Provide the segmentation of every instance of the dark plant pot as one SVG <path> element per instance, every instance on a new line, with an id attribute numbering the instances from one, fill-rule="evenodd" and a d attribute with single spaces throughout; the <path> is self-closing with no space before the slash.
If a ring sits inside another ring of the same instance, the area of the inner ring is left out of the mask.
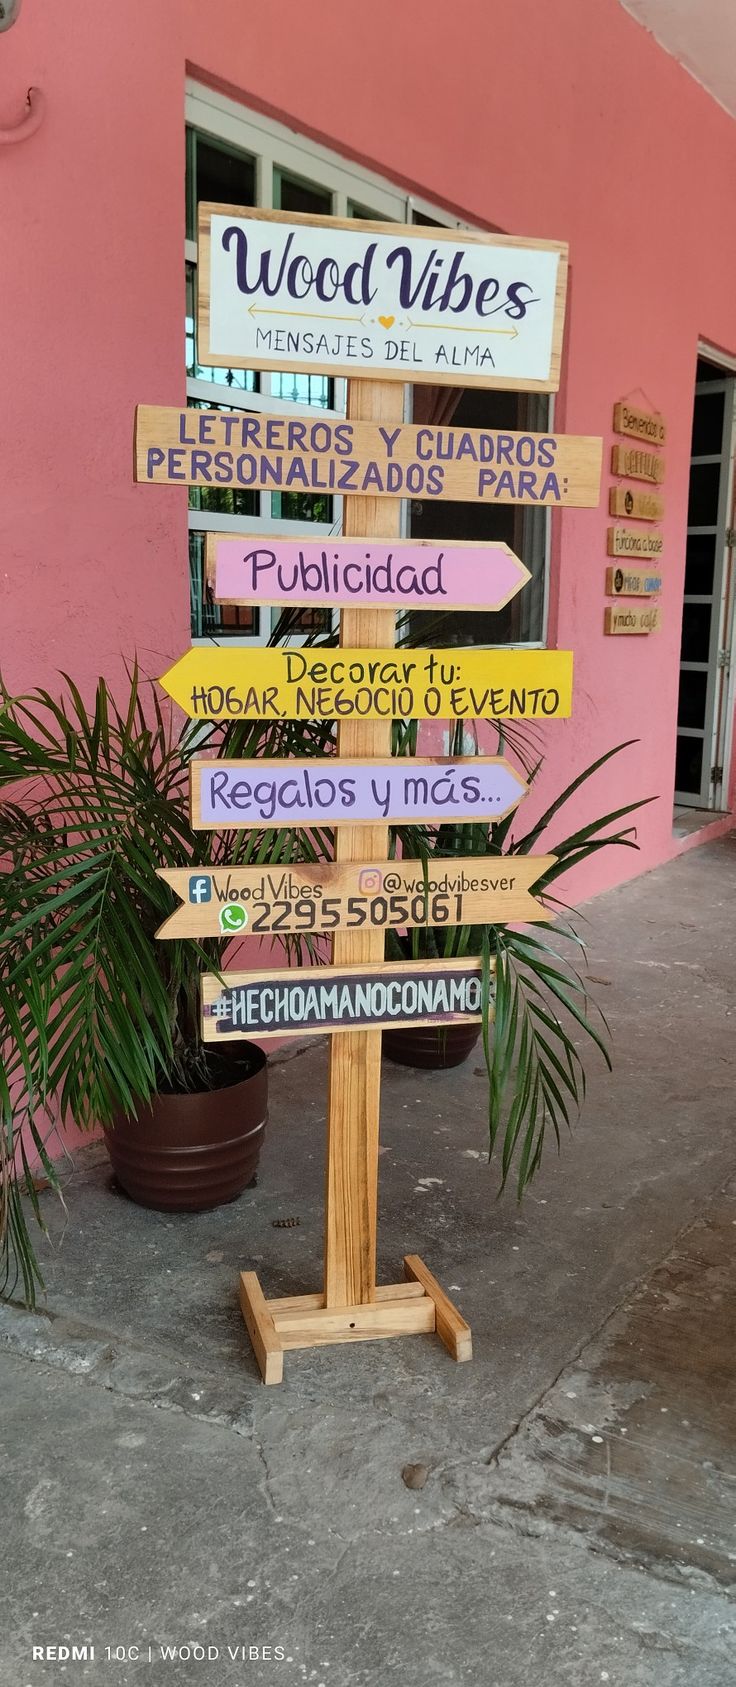
<path id="1" fill-rule="evenodd" d="M 121 1113 L 104 1135 L 115 1175 L 122 1189 L 139 1205 L 164 1211 L 202 1211 L 234 1200 L 255 1177 L 267 1120 L 268 1087 L 266 1054 L 254 1044 L 240 1045 L 238 1051 L 220 1050 L 208 1060 L 214 1086 L 205 1091 L 181 1094 L 160 1094 L 133 1119 Z"/>
<path id="2" fill-rule="evenodd" d="M 414 1026 L 385 1030 L 383 1034 L 383 1051 L 387 1058 L 397 1063 L 418 1068 L 444 1069 L 458 1066 L 469 1056 L 481 1034 L 480 1023 L 457 1022 L 446 1025 Z"/>

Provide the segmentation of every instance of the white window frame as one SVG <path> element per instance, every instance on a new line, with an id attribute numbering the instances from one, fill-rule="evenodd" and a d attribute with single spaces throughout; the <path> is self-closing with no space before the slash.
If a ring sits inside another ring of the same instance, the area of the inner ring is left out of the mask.
<path id="1" fill-rule="evenodd" d="M 257 204 L 264 209 L 273 208 L 274 171 L 280 170 L 314 183 L 332 195 L 331 215 L 346 218 L 350 202 L 362 205 L 388 221 L 411 222 L 415 210 L 450 228 L 475 227 L 427 199 L 408 193 L 384 177 L 232 99 L 188 78 L 186 82 L 185 123 L 253 157 L 255 167 Z M 271 396 L 271 374 L 260 371 L 260 391 L 248 393 L 203 380 L 186 378 L 187 401 L 226 402 L 231 409 L 300 415 L 340 416 L 345 414 L 346 380 L 334 378 L 334 408 L 315 407 Z M 191 639 L 194 645 L 226 644 L 253 647 L 266 644 L 280 611 L 260 608 L 259 634 L 199 637 Z M 189 510 L 189 530 L 196 533 L 242 531 L 244 517 Z M 271 492 L 259 492 L 259 514 L 253 518 L 260 533 L 305 534 L 304 523 L 271 517 Z M 541 638 L 524 642 L 522 648 L 544 648 L 548 623 L 550 540 L 550 508 L 544 510 L 544 564 Z M 309 537 L 338 535 L 342 527 L 342 499 L 333 498 L 333 524 L 309 523 Z M 185 241 L 185 261 L 197 267 L 196 239 Z M 408 504 L 402 500 L 402 532 L 407 531 Z M 549 428 L 553 426 L 554 395 L 549 396 Z"/>

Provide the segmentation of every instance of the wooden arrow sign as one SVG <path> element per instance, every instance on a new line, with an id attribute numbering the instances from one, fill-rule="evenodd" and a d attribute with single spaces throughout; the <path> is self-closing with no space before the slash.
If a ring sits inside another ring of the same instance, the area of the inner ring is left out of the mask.
<path id="1" fill-rule="evenodd" d="M 318 540 L 260 535 L 235 536 L 209 533 L 206 542 L 206 572 L 217 602 L 232 604 L 292 605 L 453 610 L 500 610 L 532 579 L 529 570 L 508 546 L 500 542 L 480 545 L 473 542 L 440 545 L 435 541 Z"/>
<path id="2" fill-rule="evenodd" d="M 321 417 L 317 419 L 188 408 L 184 410 L 139 406 L 136 415 L 135 478 L 140 482 L 310 493 L 357 494 L 382 497 L 440 499 L 578 507 L 594 507 L 599 500 L 602 442 L 598 437 L 467 429 L 461 426 L 395 425 Z"/>
<path id="3" fill-rule="evenodd" d="M 225 940 L 251 935 L 308 933 L 313 935 L 369 927 L 404 928 L 492 923 L 541 922 L 551 917 L 529 890 L 556 861 L 554 855 L 538 856 L 509 855 L 428 860 L 426 870 L 420 860 L 386 861 L 373 865 L 343 862 L 303 863 L 286 866 L 159 869 L 159 876 L 173 888 L 182 903 L 155 934 L 165 939 L 220 937 Z"/>
<path id="4" fill-rule="evenodd" d="M 357 761 L 328 757 L 321 760 L 202 760 L 191 763 L 191 824 L 198 830 L 243 828 L 331 826 L 409 822 L 482 821 L 502 819 L 516 807 L 528 789 L 524 778 L 502 757 L 467 757 L 451 762 L 433 758 L 397 758 Z"/>
<path id="5" fill-rule="evenodd" d="M 286 969 L 260 972 L 225 972 L 219 977 L 208 973 L 202 976 L 202 1037 L 207 1042 L 291 1034 L 309 1035 L 406 1025 L 448 1024 L 482 1019 L 482 964 L 479 958 L 420 962 L 380 963 L 332 967 L 312 967 L 295 973 Z"/>
<path id="6" fill-rule="evenodd" d="M 572 652 L 502 648 L 427 650 L 321 648 L 192 648 L 169 669 L 158 682 L 191 718 L 262 720 L 338 720 L 554 718 L 570 716 L 572 699 Z"/>

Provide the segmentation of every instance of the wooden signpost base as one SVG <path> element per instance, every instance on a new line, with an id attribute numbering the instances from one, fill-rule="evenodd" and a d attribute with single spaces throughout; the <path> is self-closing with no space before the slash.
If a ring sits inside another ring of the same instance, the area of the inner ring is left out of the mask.
<path id="1" fill-rule="evenodd" d="M 282 1381 L 284 1350 L 435 1331 L 456 1360 L 471 1359 L 471 1331 L 418 1257 L 405 1257 L 405 1284 L 376 1285 L 376 1234 L 381 1045 L 381 1030 L 348 1031 L 332 1038 L 328 1106 L 324 1292 L 267 1301 L 255 1272 L 241 1273 L 239 1302 L 265 1384 Z M 362 380 L 348 382 L 347 420 L 397 427 L 403 422 L 403 388 L 399 383 Z M 344 537 L 398 539 L 401 506 L 396 500 L 348 495 L 344 501 Z M 340 614 L 340 643 L 348 649 L 385 649 L 395 644 L 396 609 L 350 608 Z M 385 757 L 391 754 L 391 721 L 347 719 L 339 725 L 337 751 L 340 757 Z M 382 823 L 336 828 L 336 861 L 369 862 L 387 858 L 388 828 Z M 333 965 L 382 962 L 384 955 L 383 929 L 337 932 L 333 939 Z"/>
<path id="2" fill-rule="evenodd" d="M 452 1357 L 459 1362 L 472 1359 L 472 1341 L 470 1328 L 418 1256 L 408 1255 L 404 1260 L 406 1282 L 374 1287 L 373 1300 L 351 1306 L 326 1306 L 324 1292 L 266 1300 L 255 1272 L 243 1272 L 240 1278 L 240 1305 L 264 1383 L 275 1384 L 283 1381 L 283 1355 L 286 1350 L 348 1342 L 436 1332 Z"/>

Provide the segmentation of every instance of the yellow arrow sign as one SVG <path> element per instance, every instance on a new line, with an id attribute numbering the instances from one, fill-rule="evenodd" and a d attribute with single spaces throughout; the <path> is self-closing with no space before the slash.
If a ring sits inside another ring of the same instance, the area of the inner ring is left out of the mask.
<path id="1" fill-rule="evenodd" d="M 430 719 L 568 718 L 572 704 L 572 652 L 500 648 L 432 650 L 356 650 L 323 648 L 273 649 L 220 648 L 193 648 L 164 673 L 159 683 L 191 718 L 263 720 Z"/>

